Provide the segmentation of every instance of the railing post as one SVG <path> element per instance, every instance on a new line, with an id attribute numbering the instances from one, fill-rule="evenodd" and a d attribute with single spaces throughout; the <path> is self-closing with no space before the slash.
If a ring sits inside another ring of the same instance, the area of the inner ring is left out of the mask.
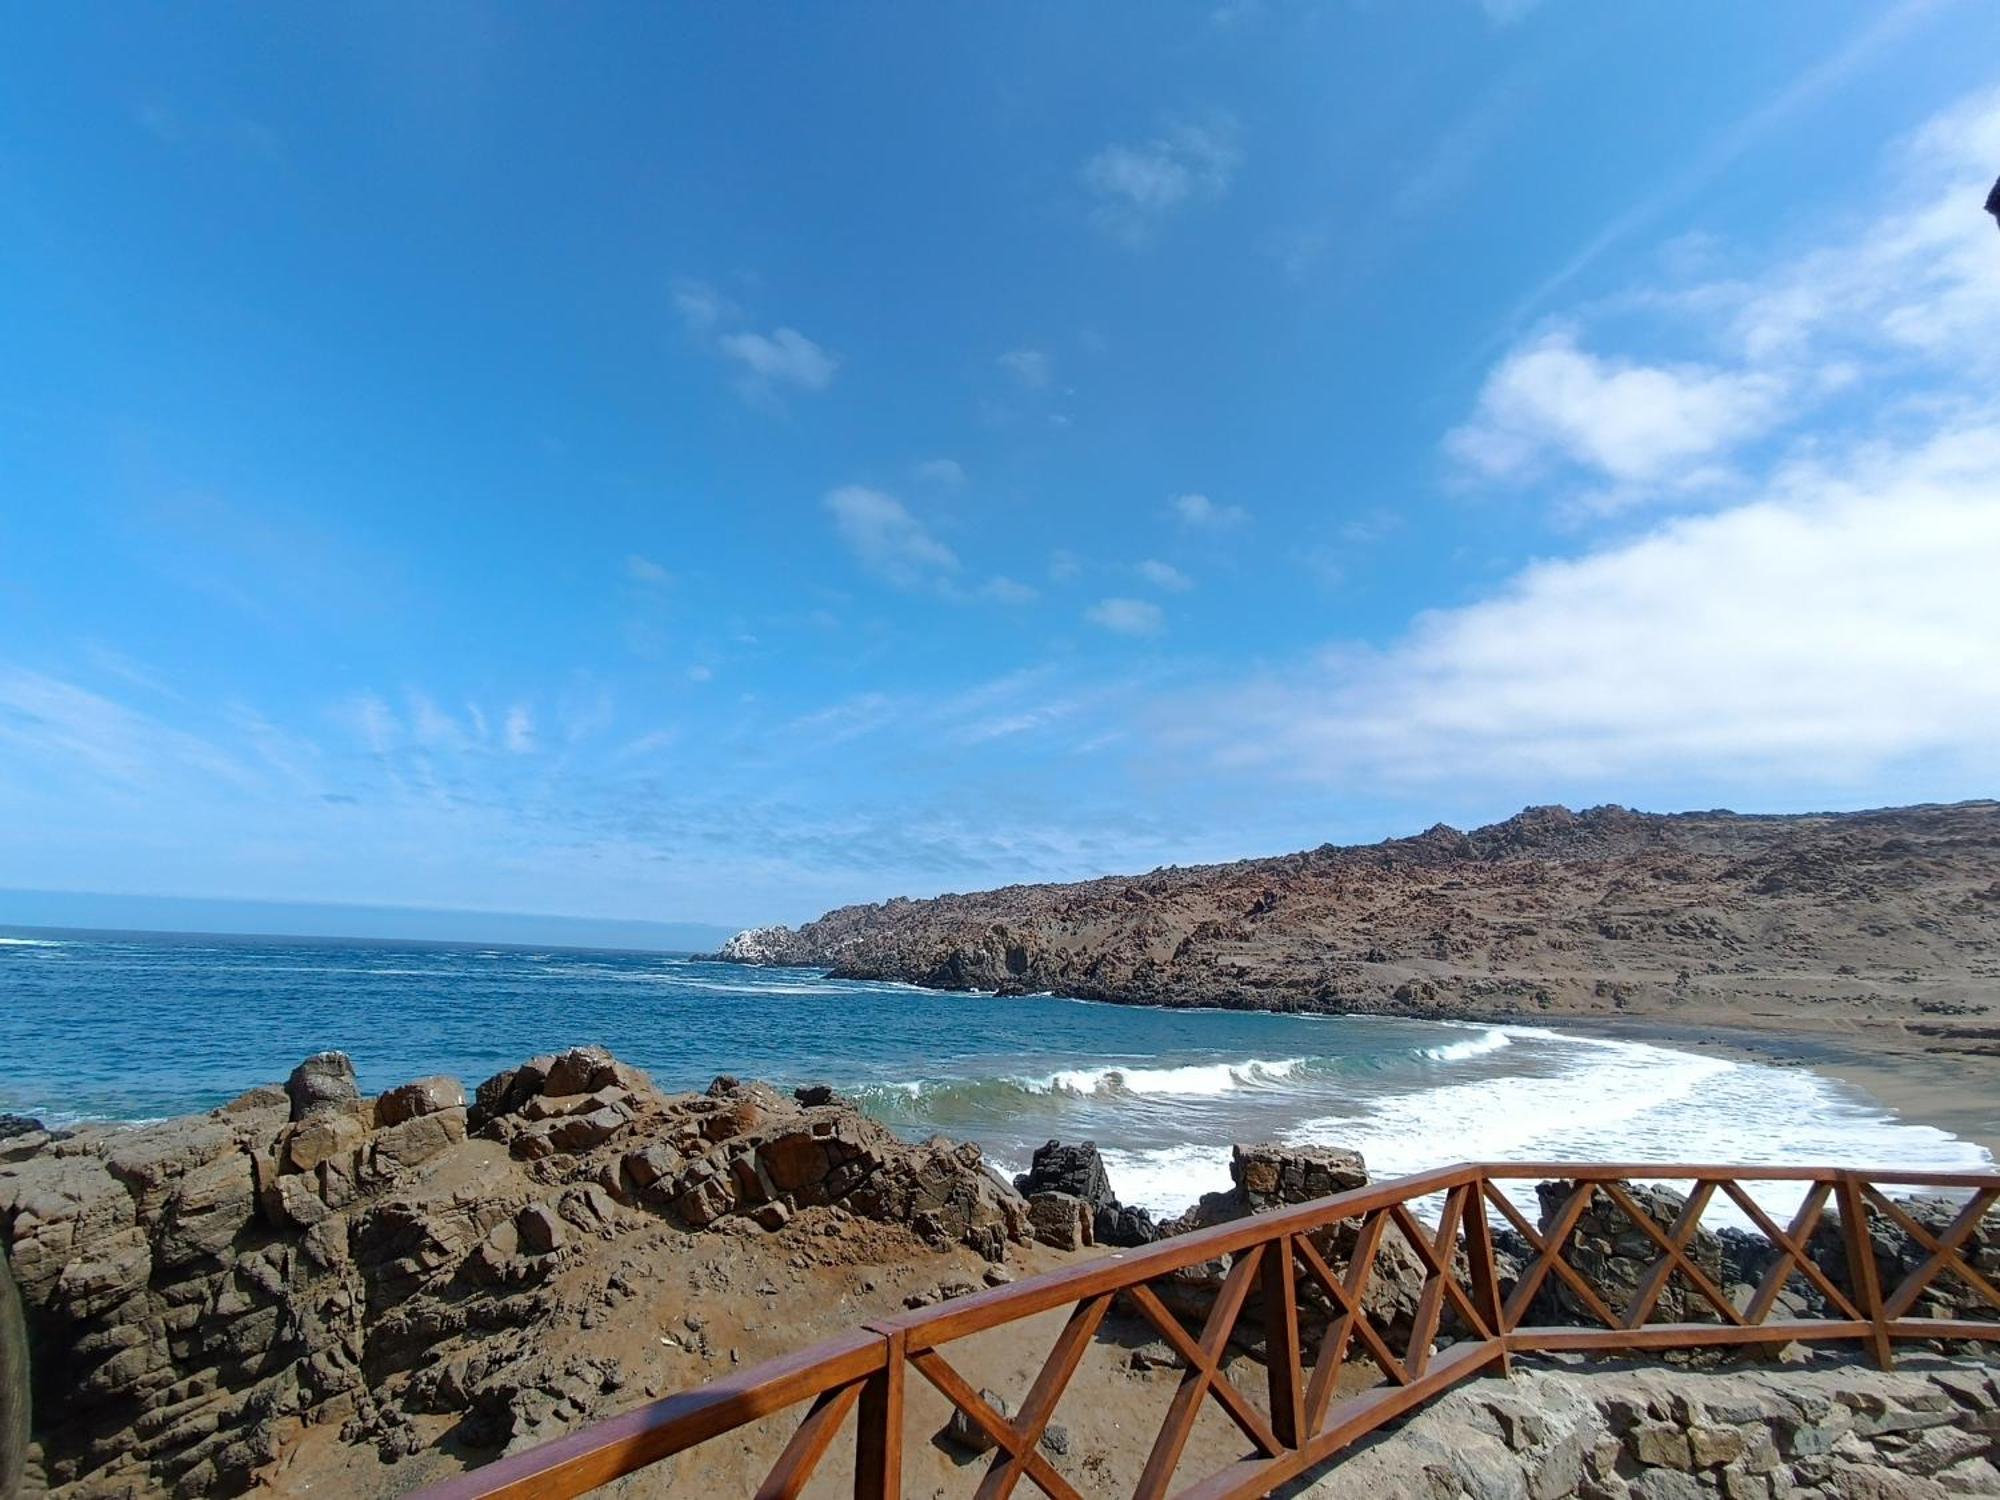
<path id="1" fill-rule="evenodd" d="M 1894 1367 L 1894 1353 L 1888 1331 L 1860 1179 L 1850 1172 L 1841 1172 L 1838 1179 L 1837 1190 L 1851 1286 L 1860 1311 L 1872 1326 L 1866 1341 L 1877 1367 L 1886 1370 Z"/>
<path id="2" fill-rule="evenodd" d="M 900 1329 L 885 1333 L 885 1367 L 867 1378 L 861 1393 L 856 1424 L 855 1500 L 901 1500 L 901 1467 L 904 1420 L 905 1333 Z"/>
<path id="3" fill-rule="evenodd" d="M 1469 1189 L 1470 1197 L 1464 1219 L 1468 1270 L 1473 1302 L 1487 1323 L 1500 1347 L 1500 1370 L 1503 1376 L 1511 1374 L 1511 1350 L 1508 1343 L 1486 1195 L 1488 1180 L 1483 1173 L 1474 1179 Z"/>
<path id="4" fill-rule="evenodd" d="M 1265 1332 L 1269 1404 L 1273 1435 L 1287 1448 L 1298 1448 L 1305 1438 L 1299 1324 L 1295 1269 L 1291 1237 L 1283 1234 L 1266 1249 L 1261 1270 L 1262 1316 Z"/>

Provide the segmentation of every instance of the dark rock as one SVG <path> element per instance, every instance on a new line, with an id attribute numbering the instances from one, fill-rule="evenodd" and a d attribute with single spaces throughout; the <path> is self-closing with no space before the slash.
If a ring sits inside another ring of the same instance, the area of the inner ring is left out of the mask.
<path id="1" fill-rule="evenodd" d="M 981 1454 L 991 1452 L 997 1445 L 995 1439 L 961 1410 L 954 1408 L 952 1415 L 941 1435 L 950 1443 L 968 1453 Z M 1011 1419 L 1013 1415 L 1011 1405 L 1001 1396 L 989 1389 L 982 1388 L 978 1395 L 1001 1419 Z"/>
<path id="2" fill-rule="evenodd" d="M 822 1084 L 800 1086 L 794 1090 L 794 1097 L 800 1103 L 809 1107 L 825 1106 L 837 1102 L 838 1096 L 831 1086 Z"/>
<path id="3" fill-rule="evenodd" d="M 307 1058 L 294 1069 L 284 1088 L 290 1101 L 292 1121 L 303 1121 L 357 1102 L 360 1096 L 352 1061 L 344 1052 L 327 1050 Z"/>
<path id="4" fill-rule="evenodd" d="M 1142 1208 L 1122 1206 L 1116 1197 L 1095 1142 L 1088 1141 L 1071 1146 L 1052 1139 L 1035 1151 L 1029 1171 L 1015 1177 L 1015 1187 L 1027 1198 L 1043 1192 L 1057 1192 L 1081 1199 L 1091 1209 L 1093 1241 L 1111 1246 L 1132 1247 L 1149 1243 L 1158 1235 L 1150 1214 Z"/>

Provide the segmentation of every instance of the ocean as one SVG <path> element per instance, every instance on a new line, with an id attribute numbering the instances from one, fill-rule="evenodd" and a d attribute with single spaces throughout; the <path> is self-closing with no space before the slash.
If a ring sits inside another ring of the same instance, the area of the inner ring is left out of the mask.
<path id="1" fill-rule="evenodd" d="M 829 1082 L 901 1134 L 977 1140 L 1001 1171 L 1020 1170 L 1043 1140 L 1096 1140 L 1122 1199 L 1170 1213 L 1227 1184 L 1232 1141 L 1352 1146 L 1380 1177 L 1466 1159 L 1755 1161 L 1991 1170 L 1984 1148 L 1901 1118 L 1845 1084 L 1798 1068 L 1775 1068 L 1628 1041 L 1518 1026 L 1115 1006 L 1040 996 L 1006 998 L 828 979 L 811 970 L 749 969 L 666 955 L 575 949 L 14 930 L 0 939 L 0 1109 L 54 1122 L 147 1120 L 211 1107 L 256 1084 L 282 1080 L 299 1058 L 329 1047 L 349 1052 L 369 1092 L 430 1073 L 457 1075 L 467 1087 L 536 1053 L 594 1043 L 647 1070 L 664 1089 L 700 1089 L 721 1072 L 786 1086 Z M 1787 1195 L 1757 1193 L 1776 1212 Z"/>

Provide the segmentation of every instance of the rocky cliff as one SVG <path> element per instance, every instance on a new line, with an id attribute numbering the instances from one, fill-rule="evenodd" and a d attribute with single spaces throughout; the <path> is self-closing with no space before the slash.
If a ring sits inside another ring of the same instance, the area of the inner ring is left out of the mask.
<path id="1" fill-rule="evenodd" d="M 605 1052 L 583 1049 L 531 1061 L 483 1082 L 470 1102 L 456 1080 L 435 1077 L 364 1098 L 345 1056 L 327 1053 L 303 1063 L 286 1086 L 257 1089 L 211 1113 L 132 1129 L 18 1130 L 0 1139 L 0 1244 L 21 1286 L 33 1355 L 36 1483 L 69 1496 L 233 1494 L 264 1481 L 326 1436 L 388 1464 L 438 1447 L 474 1457 L 525 1444 L 641 1398 L 634 1384 L 693 1385 L 781 1292 L 839 1309 L 847 1287 L 839 1267 L 887 1270 L 931 1260 L 930 1275 L 1000 1261 L 1028 1238 L 1025 1205 L 970 1146 L 905 1144 L 824 1089 L 791 1096 L 721 1078 L 704 1095 L 664 1095 Z M 333 1485 L 337 1493 L 407 1489 L 366 1469 Z M 787 1347 L 815 1336 L 802 1321 L 782 1331 Z"/>
<path id="2" fill-rule="evenodd" d="M 720 956 L 738 961 L 823 966 L 842 976 L 1152 1004 L 1381 1012 L 1428 1017 L 1652 1014 L 1705 1022 L 1773 1018 L 1894 1024 L 1928 1048 L 2000 1056 L 2000 803 L 1987 801 L 1835 815 L 1642 814 L 1621 808 L 1535 808 L 1469 834 L 1440 825 L 1416 837 L 1203 867 L 842 908 L 800 928 L 745 932 Z"/>

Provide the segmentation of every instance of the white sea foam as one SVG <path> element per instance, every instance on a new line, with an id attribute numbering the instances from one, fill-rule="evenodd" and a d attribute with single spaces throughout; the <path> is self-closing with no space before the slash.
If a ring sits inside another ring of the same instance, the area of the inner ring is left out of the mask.
<path id="1" fill-rule="evenodd" d="M 1251 1059 L 1243 1061 L 1156 1068 L 1110 1065 L 1058 1071 L 1046 1078 L 1024 1082 L 1024 1086 L 1035 1092 L 1057 1092 L 1084 1095 L 1107 1093 L 1210 1096 L 1277 1083 L 1291 1075 L 1305 1059 L 1293 1058 L 1276 1060 Z"/>
<path id="2" fill-rule="evenodd" d="M 1511 1038 L 1501 1028 L 1490 1028 L 1478 1036 L 1464 1040 L 1422 1049 L 1422 1055 L 1433 1060 L 1449 1062 L 1465 1060 L 1494 1052 L 1511 1045 Z"/>
<path id="3" fill-rule="evenodd" d="M 1147 1208 L 1160 1217 L 1177 1215 L 1192 1205 L 1205 1193 L 1227 1189 L 1231 1184 L 1230 1169 L 1231 1151 L 1228 1146 L 1190 1143 L 1149 1150 L 1101 1149 L 1109 1180 L 1122 1203 Z"/>
<path id="4" fill-rule="evenodd" d="M 66 946 L 62 941 L 54 940 L 8 937 L 0 937 L 0 946 L 17 947 L 52 948 Z"/>
<path id="5" fill-rule="evenodd" d="M 1913 1170 L 1992 1170 L 1992 1159 L 1983 1148 L 1932 1127 L 1907 1123 L 1835 1082 L 1803 1070 L 1779 1069 L 1677 1051 L 1652 1044 L 1581 1037 L 1526 1027 L 1507 1027 L 1513 1040 L 1558 1044 L 1556 1072 L 1519 1071 L 1367 1100 L 1355 1113 L 1306 1120 L 1284 1134 L 1294 1144 L 1335 1144 L 1360 1149 L 1377 1178 L 1403 1175 L 1459 1160 L 1752 1162 L 1788 1165 L 1890 1164 Z M 1789 1213 L 1803 1194 L 1797 1185 L 1767 1184 L 1754 1195 L 1769 1212 Z M 1735 1222 L 1734 1210 L 1716 1204 L 1704 1224 Z M 1525 1207 L 1532 1204 L 1532 1184 L 1522 1183 L 1514 1194 Z"/>

